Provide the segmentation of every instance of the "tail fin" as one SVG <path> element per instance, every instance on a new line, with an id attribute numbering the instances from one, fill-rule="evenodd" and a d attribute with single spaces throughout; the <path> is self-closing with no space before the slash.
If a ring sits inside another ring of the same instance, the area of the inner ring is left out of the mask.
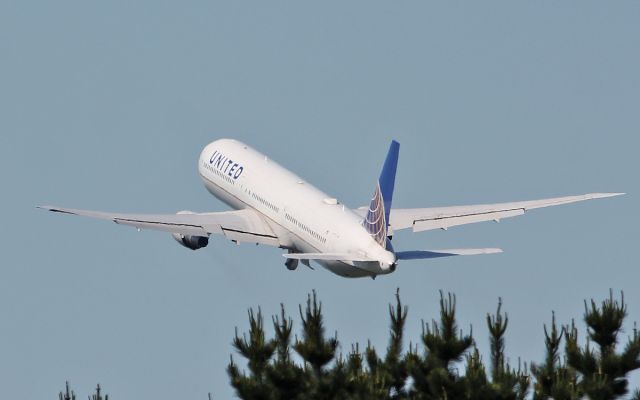
<path id="1" fill-rule="evenodd" d="M 399 143 L 393 139 L 391 144 L 372 199 L 365 219 L 362 224 L 380 246 L 386 247 L 387 232 L 394 188 L 395 179 L 399 154 Z"/>

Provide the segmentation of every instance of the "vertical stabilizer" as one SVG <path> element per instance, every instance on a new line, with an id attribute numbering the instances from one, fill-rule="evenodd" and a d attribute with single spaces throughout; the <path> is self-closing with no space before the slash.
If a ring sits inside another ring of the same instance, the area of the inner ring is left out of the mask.
<path id="1" fill-rule="evenodd" d="M 399 143 L 393 139 L 384 164 L 365 219 L 362 224 L 380 246 L 386 247 L 387 232 L 392 201 L 396 173 L 399 154 Z"/>

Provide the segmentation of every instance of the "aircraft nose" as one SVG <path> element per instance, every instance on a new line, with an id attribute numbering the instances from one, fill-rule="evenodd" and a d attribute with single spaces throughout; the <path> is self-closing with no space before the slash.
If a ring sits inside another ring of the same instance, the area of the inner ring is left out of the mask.
<path id="1" fill-rule="evenodd" d="M 210 158 L 213 155 L 215 146 L 216 146 L 216 141 L 214 141 L 205 146 L 202 150 L 200 154 L 199 160 L 199 164 L 198 166 L 200 171 L 202 169 L 204 164 L 209 164 Z"/>
<path id="2" fill-rule="evenodd" d="M 200 160 L 203 161 L 211 155 L 212 151 L 211 152 L 213 145 L 214 147 L 215 142 L 214 142 L 207 144 L 202 150 L 200 154 Z"/>
<path id="3" fill-rule="evenodd" d="M 199 157 L 198 166 L 198 171 L 199 171 L 201 175 L 203 170 L 203 165 L 204 165 L 207 152 L 207 150 L 209 146 L 205 146 L 202 150 Z"/>

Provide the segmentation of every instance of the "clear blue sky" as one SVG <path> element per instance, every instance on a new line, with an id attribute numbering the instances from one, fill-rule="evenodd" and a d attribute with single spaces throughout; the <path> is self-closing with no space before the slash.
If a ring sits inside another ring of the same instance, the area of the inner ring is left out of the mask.
<path id="1" fill-rule="evenodd" d="M 388 328 L 387 306 L 398 287 L 410 308 L 407 339 L 417 341 L 421 320 L 437 316 L 438 289 L 457 293 L 460 325 L 467 330 L 470 323 L 482 352 L 488 351 L 484 315 L 495 310 L 499 295 L 510 318 L 506 347 L 511 360 L 542 361 L 544 324 L 555 310 L 560 323 L 582 318 L 584 298 L 607 296 L 609 288 L 625 291 L 631 320 L 640 320 L 638 233 L 640 86 L 640 2 L 323 2 L 321 6 L 307 2 L 21 1 L 0 2 L 0 163 L 3 213 L 0 243 L 0 389 L 4 398 L 44 399 L 54 397 L 68 379 L 83 397 L 99 380 L 114 399 L 205 399 L 209 390 L 219 399 L 233 396 L 225 371 L 235 326 L 246 330 L 246 308 L 260 305 L 267 316 L 276 313 L 282 301 L 291 314 L 315 287 L 325 306 L 328 332 L 338 331 L 345 352 L 355 340 L 385 348 Z M 405 263 L 394 274 L 373 280 L 346 280 L 323 270 L 286 271 L 279 249 L 235 245 L 216 237 L 204 251 L 192 252 L 178 246 L 168 235 L 46 213 L 33 207 L 45 203 L 94 209 L 137 212 L 212 211 L 227 209 L 203 190 L 195 165 L 202 146 L 219 137 L 234 137 L 252 145 L 354 208 L 368 203 L 390 139 L 395 138 L 402 144 L 394 200 L 397 207 L 448 205 L 530 199 L 595 191 L 626 191 L 627 196 L 532 212 L 521 218 L 420 234 L 398 234 L 394 241 L 398 250 L 457 247 L 503 247 L 505 254 Z"/>

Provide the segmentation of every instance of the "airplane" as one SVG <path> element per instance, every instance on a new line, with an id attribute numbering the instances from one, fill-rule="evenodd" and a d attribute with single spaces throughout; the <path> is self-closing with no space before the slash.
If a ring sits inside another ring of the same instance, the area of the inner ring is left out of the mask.
<path id="1" fill-rule="evenodd" d="M 492 204 L 427 208 L 391 208 L 400 146 L 394 139 L 391 143 L 372 197 L 369 206 L 351 209 L 248 145 L 234 139 L 219 139 L 207 145 L 201 152 L 198 163 L 199 174 L 206 189 L 214 196 L 231 207 L 232 211 L 197 213 L 190 211 L 181 211 L 175 214 L 128 214 L 92 211 L 50 206 L 37 206 L 53 212 L 97 218 L 136 228 L 168 232 L 181 245 L 193 251 L 208 246 L 210 235 L 219 234 L 236 243 L 252 243 L 274 246 L 285 250 L 285 265 L 290 270 L 295 270 L 299 263 L 311 268 L 311 261 L 342 277 L 375 277 L 394 272 L 399 262 L 453 256 L 501 253 L 502 249 L 492 248 L 396 251 L 391 243 L 394 232 L 411 228 L 414 233 L 486 221 L 495 221 L 524 214 L 528 210 L 620 195 L 625 193 L 597 193 L 537 200 Z"/>

